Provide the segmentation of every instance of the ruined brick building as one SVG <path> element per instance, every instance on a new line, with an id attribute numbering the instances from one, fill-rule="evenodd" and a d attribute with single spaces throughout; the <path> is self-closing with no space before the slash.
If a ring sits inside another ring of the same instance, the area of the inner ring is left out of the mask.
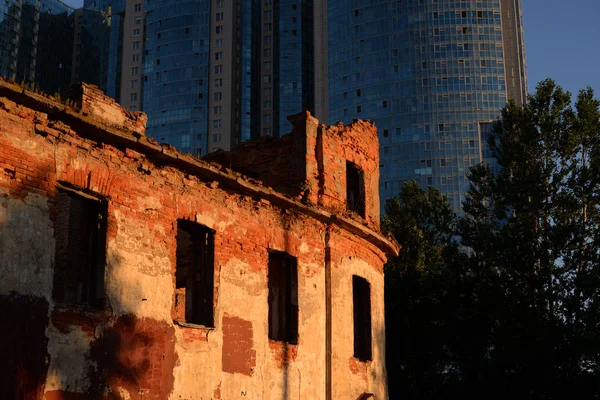
<path id="1" fill-rule="evenodd" d="M 83 85 L 75 93 L 76 106 L 69 107 L 5 82 L 0 82 L 0 353 L 0 392 L 5 399 L 239 399 L 386 399 L 383 268 L 387 256 L 397 254 L 398 244 L 379 232 L 378 145 L 375 127 L 366 121 L 326 127 L 307 113 L 294 116 L 291 135 L 247 143 L 232 153 L 213 153 L 207 161 L 181 154 L 144 136 L 145 115 L 125 111 L 92 86 Z"/>

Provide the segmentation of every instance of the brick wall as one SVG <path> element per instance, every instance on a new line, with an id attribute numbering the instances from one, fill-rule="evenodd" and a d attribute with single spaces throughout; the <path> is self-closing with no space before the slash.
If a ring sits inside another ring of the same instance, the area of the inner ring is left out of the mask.
<path id="1" fill-rule="evenodd" d="M 50 364 L 39 367 L 40 377 L 27 382 L 31 398 L 185 398 L 324 398 L 329 390 L 338 398 L 357 398 L 364 393 L 376 393 L 377 398 L 387 398 L 383 352 L 383 266 L 387 254 L 394 254 L 399 247 L 376 231 L 374 217 L 367 211 L 366 221 L 325 204 L 320 190 L 310 190 L 311 201 L 267 188 L 265 184 L 242 177 L 239 172 L 177 153 L 169 146 L 160 146 L 138 132 L 124 127 L 144 120 L 119 110 L 91 115 L 95 108 L 93 91 L 88 91 L 87 105 L 75 110 L 0 81 L 0 255 L 0 297 L 16 291 L 29 304 L 49 304 L 36 312 L 36 319 L 47 329 L 34 331 L 43 347 L 35 353 Z M 104 306 L 97 308 L 59 304 L 52 297 L 56 242 L 61 240 L 61 227 L 57 226 L 58 184 L 108 199 Z M 177 325 L 172 317 L 175 282 L 177 218 L 191 220 L 214 230 L 214 327 Z M 297 259 L 298 279 L 298 344 L 289 346 L 268 340 L 268 250 L 284 251 Z M 352 310 L 348 288 L 353 273 L 369 279 L 372 292 L 373 360 L 362 364 L 352 358 L 352 329 L 346 329 Z M 317 182 L 316 125 L 303 136 L 307 146 L 302 156 L 305 178 Z M 334 147 L 345 151 L 327 153 L 320 166 L 326 174 L 331 165 L 352 156 L 344 137 Z M 329 364 L 334 367 L 329 389 L 325 379 Z M 24 327 L 14 326 L 17 336 L 29 337 Z M 368 172 L 370 167 L 357 156 L 354 162 Z M 27 343 L 17 342 L 14 354 L 21 354 Z M 327 363 L 328 348 L 333 359 L 347 362 Z M 305 127 L 315 122 L 307 115 Z M 21 376 L 11 369 L 7 376 Z M 128 118 L 122 122 L 119 112 Z"/>

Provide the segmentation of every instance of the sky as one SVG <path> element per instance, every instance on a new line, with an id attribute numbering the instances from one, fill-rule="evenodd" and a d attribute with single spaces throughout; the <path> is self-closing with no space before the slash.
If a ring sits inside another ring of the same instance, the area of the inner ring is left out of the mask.
<path id="1" fill-rule="evenodd" d="M 530 92 L 534 91 L 536 84 L 546 78 L 552 78 L 559 85 L 568 90 L 574 95 L 589 84 L 595 91 L 596 97 L 600 97 L 600 17 L 600 0 L 523 0 L 523 6 L 526 52 L 526 60 L 528 68 L 529 88 Z"/>
<path id="2" fill-rule="evenodd" d="M 561 86 L 575 94 L 588 85 L 595 89 L 596 95 L 600 98 L 600 0 L 523 0 L 523 5 L 526 51 L 526 59 L 528 67 L 529 87 L 530 92 L 534 91 L 537 83 L 546 78 L 552 78 Z M 64 0 L 67 4 L 77 7 L 81 7 L 83 0 Z"/>

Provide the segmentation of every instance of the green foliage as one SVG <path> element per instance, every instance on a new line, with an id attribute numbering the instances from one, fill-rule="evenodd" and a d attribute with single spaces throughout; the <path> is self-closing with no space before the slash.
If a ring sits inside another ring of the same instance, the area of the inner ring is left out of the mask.
<path id="1" fill-rule="evenodd" d="M 600 103 L 590 88 L 581 91 L 573 108 L 570 95 L 549 79 L 540 83 L 524 108 L 510 102 L 503 110 L 489 143 L 497 162 L 496 169 L 481 164 L 472 168 L 469 175 L 470 185 L 464 205 L 465 218 L 440 217 L 450 208 L 435 196 L 420 190 L 415 183 L 406 184 L 399 199 L 393 199 L 388 205 L 383 227 L 395 234 L 401 245 L 407 243 L 407 253 L 389 262 L 386 271 L 386 293 L 389 375 L 392 391 L 396 381 L 404 385 L 399 392 L 410 398 L 438 398 L 458 394 L 469 397 L 566 398 L 576 386 L 580 398 L 600 398 Z M 451 240 L 460 237 L 463 252 Z M 424 343 L 420 335 L 434 335 Z M 403 346 L 393 344 L 399 338 Z"/>

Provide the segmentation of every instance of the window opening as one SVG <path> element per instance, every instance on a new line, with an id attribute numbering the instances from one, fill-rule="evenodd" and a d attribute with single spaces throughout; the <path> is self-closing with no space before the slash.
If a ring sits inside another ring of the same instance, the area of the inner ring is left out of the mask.
<path id="1" fill-rule="evenodd" d="M 370 289 L 370 285 L 368 281 L 361 277 L 354 275 L 352 280 L 353 290 L 353 312 L 354 334 L 354 357 L 364 361 L 371 360 L 372 356 L 371 310 Z"/>
<path id="2" fill-rule="evenodd" d="M 285 342 L 292 344 L 297 344 L 298 334 L 298 293 L 297 260 L 293 257 L 286 253 L 280 252 L 269 252 L 268 273 L 268 284 L 269 292 L 268 296 L 269 310 L 268 316 L 269 320 L 269 339 Z"/>
<path id="3" fill-rule="evenodd" d="M 176 284 L 174 318 L 183 322 L 213 327 L 214 323 L 213 313 L 214 271 L 214 231 L 207 227 L 191 221 L 179 219 L 177 225 L 176 271 L 175 276 Z"/>
<path id="4" fill-rule="evenodd" d="M 55 264 L 53 290 L 53 300 L 76 304 L 81 304 L 97 307 L 102 305 L 104 297 L 104 273 L 106 253 L 107 201 L 74 191 L 59 189 L 56 204 L 56 210 L 55 235 L 56 239 L 55 252 Z"/>
<path id="5" fill-rule="evenodd" d="M 365 203 L 364 180 L 364 173 L 353 163 L 349 161 L 346 161 L 346 192 L 347 208 L 365 218 Z"/>

